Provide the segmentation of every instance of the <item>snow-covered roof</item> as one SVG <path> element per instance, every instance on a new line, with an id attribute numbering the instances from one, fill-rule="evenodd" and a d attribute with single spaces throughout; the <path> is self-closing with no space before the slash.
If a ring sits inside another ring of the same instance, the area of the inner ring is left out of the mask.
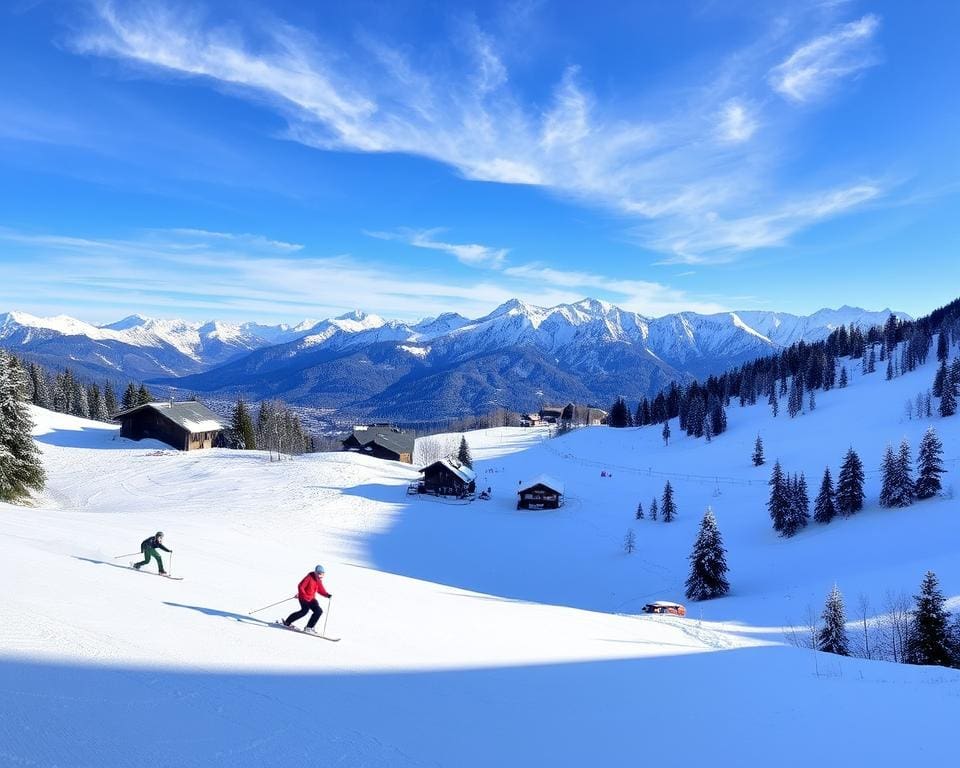
<path id="1" fill-rule="evenodd" d="M 674 602 L 668 601 L 659 600 L 647 604 L 650 605 L 660 607 L 683 607 L 679 604 Z"/>
<path id="2" fill-rule="evenodd" d="M 543 485 L 553 490 L 562 495 L 564 492 L 564 483 L 561 481 L 549 475 L 541 474 L 533 478 L 527 482 L 522 484 L 518 492 L 522 492 L 530 489 L 537 485 Z"/>
<path id="3" fill-rule="evenodd" d="M 476 474 L 474 470 L 462 463 L 456 458 L 451 456 L 437 461 L 420 470 L 420 472 L 424 472 L 431 466 L 438 464 L 442 465 L 466 483 L 474 482 L 476 478 Z"/>
<path id="4" fill-rule="evenodd" d="M 184 402 L 153 402 L 126 410 L 116 415 L 115 419 L 120 419 L 142 409 L 149 408 L 159 412 L 166 418 L 192 434 L 211 431 L 219 431 L 227 427 L 215 413 L 201 403 L 194 401 Z"/>

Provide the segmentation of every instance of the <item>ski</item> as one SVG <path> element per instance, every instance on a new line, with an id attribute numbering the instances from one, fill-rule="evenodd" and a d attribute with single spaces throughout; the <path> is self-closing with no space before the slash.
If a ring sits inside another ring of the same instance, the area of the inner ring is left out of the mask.
<path id="1" fill-rule="evenodd" d="M 157 573 L 150 571 L 143 571 L 139 569 L 133 567 L 132 562 L 129 569 L 132 570 L 149 575 L 153 575 L 163 577 L 172 580 L 184 580 L 184 577 L 173 576 L 169 574 L 165 573 Z"/>
<path id="2" fill-rule="evenodd" d="M 294 626 L 284 624 L 283 619 L 279 619 L 273 623 L 274 625 L 303 635 L 325 640 L 332 642 L 340 642 L 341 638 L 334 638 L 319 634 L 308 633 Z"/>

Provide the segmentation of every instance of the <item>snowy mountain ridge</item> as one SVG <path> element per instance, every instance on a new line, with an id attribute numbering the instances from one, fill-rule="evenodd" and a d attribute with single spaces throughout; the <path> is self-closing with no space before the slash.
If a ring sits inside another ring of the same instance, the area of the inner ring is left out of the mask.
<path id="1" fill-rule="evenodd" d="M 399 419 L 443 418 L 490 411 L 491 407 L 535 408 L 541 398 L 606 403 L 620 395 L 633 399 L 654 393 L 671 382 L 706 376 L 801 340 L 811 342 L 825 338 L 836 326 L 853 324 L 863 328 L 884 323 L 892 311 L 875 312 L 857 308 L 823 309 L 807 317 L 778 312 L 746 311 L 706 315 L 686 312 L 652 318 L 594 299 L 542 308 L 513 298 L 478 319 L 451 312 L 417 322 L 390 320 L 357 310 L 331 319 L 275 326 L 153 319 L 135 315 L 105 326 L 93 326 L 68 317 L 42 318 L 15 312 L 0 316 L 0 343 L 56 368 L 67 364 L 81 374 L 151 380 L 192 392 L 229 394 L 241 392 L 253 398 L 280 397 L 298 405 L 323 407 Z"/>

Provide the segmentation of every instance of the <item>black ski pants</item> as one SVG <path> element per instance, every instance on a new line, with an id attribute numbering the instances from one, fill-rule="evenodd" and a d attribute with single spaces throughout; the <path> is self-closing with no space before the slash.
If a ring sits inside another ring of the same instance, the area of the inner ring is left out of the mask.
<path id="1" fill-rule="evenodd" d="M 298 597 L 301 609 L 290 614 L 285 621 L 286 625 L 290 625 L 294 622 L 304 617 L 308 612 L 312 612 L 312 615 L 308 622 L 307 628 L 314 628 L 323 612 L 316 597 L 310 601 L 306 601 Z"/>

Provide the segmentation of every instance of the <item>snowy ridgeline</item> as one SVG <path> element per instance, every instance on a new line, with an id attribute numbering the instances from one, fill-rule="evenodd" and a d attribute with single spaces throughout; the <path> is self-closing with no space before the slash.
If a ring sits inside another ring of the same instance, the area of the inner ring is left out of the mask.
<path id="1" fill-rule="evenodd" d="M 895 665 L 795 648 L 834 625 L 819 618 L 835 584 L 846 598 L 851 651 L 866 622 L 871 657 L 899 626 L 928 569 L 936 573 L 951 608 L 960 608 L 959 518 L 952 497 L 952 474 L 960 470 L 960 421 L 955 417 L 907 417 L 901 404 L 930 387 L 938 364 L 933 360 L 889 381 L 851 365 L 848 387 L 819 394 L 815 411 L 774 417 L 768 404 L 729 408 L 727 430 L 709 442 L 684 435 L 675 421 L 668 446 L 658 425 L 636 429 L 583 428 L 551 440 L 543 430 L 501 428 L 467 433 L 480 487 L 492 489 L 491 500 L 456 506 L 405 495 L 417 469 L 352 454 L 319 454 L 278 463 L 257 452 L 176 453 L 157 443 L 124 441 L 108 426 L 33 408 L 48 476 L 47 491 L 34 507 L 0 506 L 0 561 L 8 590 L 0 604 L 0 764 L 52 765 L 288 765 L 290 761 L 350 765 L 635 765 L 641 744 L 655 744 L 658 765 L 754 765 L 811 763 L 897 765 L 916 761 L 917 740 L 886 735 L 946 731 L 956 718 L 960 674 L 949 669 Z M 767 509 L 774 461 L 789 473 L 818 479 L 827 465 L 835 478 L 851 445 L 864 464 L 864 506 L 855 514 L 778 536 Z M 945 447 L 943 494 L 902 508 L 880 506 L 885 448 L 905 440 L 914 450 L 932 424 Z M 727 551 L 729 595 L 687 604 L 687 618 L 639 615 L 646 602 L 683 599 L 691 550 L 709 506 Z M 319 643 L 270 626 L 293 602 L 253 616 L 248 612 L 293 594 L 300 578 L 319 561 L 328 568 L 329 628 L 343 643 Z M 164 529 L 178 583 L 130 571 L 122 557 L 157 529 Z M 521 482 L 543 473 L 564 479 L 567 503 L 557 511 L 518 512 L 515 493 Z M 649 518 L 650 501 L 670 482 L 676 519 Z M 949 761 L 949 742 L 925 740 L 924 759 Z M 762 437 L 765 464 L 752 462 L 758 433 Z M 633 552 L 623 552 L 626 530 L 633 534 Z M 844 717 L 823 718 L 827 707 Z"/>

